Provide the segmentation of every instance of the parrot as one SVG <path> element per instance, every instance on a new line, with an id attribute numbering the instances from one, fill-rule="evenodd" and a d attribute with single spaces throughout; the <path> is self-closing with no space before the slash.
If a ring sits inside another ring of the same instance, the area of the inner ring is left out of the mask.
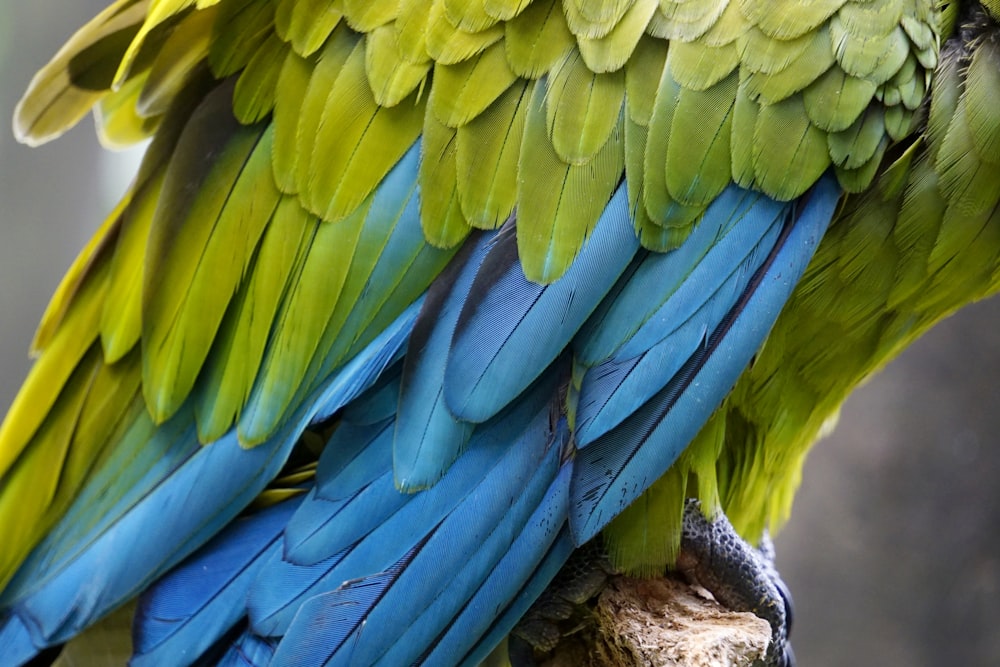
<path id="1" fill-rule="evenodd" d="M 99 139 L 111 149 L 149 142 L 129 189 L 75 260 L 49 303 L 32 344 L 35 363 L 0 428 L 0 663 L 18 665 L 69 650 L 110 621 L 130 628 L 131 665 L 476 665 L 513 651 L 517 626 L 571 562 L 596 544 L 615 570 L 645 577 L 680 567 L 727 603 L 755 612 L 773 628 L 766 663 L 791 667 L 790 599 L 767 557 L 767 536 L 787 521 L 809 449 L 830 428 L 849 393 L 943 317 L 1000 289 L 1000 0 L 116 0 L 73 35 L 35 77 L 14 114 L 14 134 L 27 145 L 45 144 L 93 112 Z"/>

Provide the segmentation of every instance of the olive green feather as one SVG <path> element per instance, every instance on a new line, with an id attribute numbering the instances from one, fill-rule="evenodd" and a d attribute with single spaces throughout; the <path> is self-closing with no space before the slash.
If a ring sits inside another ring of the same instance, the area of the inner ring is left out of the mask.
<path id="1" fill-rule="evenodd" d="M 463 214 L 471 226 L 484 229 L 498 228 L 510 215 L 516 204 L 518 181 L 517 167 L 528 105 L 534 84 L 520 82 L 513 85 L 482 113 L 470 122 L 458 128 L 456 148 L 458 197 Z"/>

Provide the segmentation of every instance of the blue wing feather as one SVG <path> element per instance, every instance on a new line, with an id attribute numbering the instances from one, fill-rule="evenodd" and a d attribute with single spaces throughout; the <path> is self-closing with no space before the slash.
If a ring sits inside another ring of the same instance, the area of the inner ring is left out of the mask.
<path id="1" fill-rule="evenodd" d="M 235 521 L 178 567 L 166 575 L 140 597 L 133 628 L 134 655 L 130 663 L 135 666 L 164 664 L 184 655 L 197 657 L 214 645 L 245 615 L 245 597 L 250 585 L 266 558 L 280 547 L 279 540 L 287 520 L 301 502 L 299 497 Z"/>
<path id="2" fill-rule="evenodd" d="M 618 426 L 579 452 L 575 463 L 570 521 L 576 543 L 581 544 L 590 539 L 666 471 L 691 440 L 725 396 L 763 341 L 813 253 L 834 212 L 840 193 L 833 178 L 825 175 L 811 190 L 803 204 L 787 204 L 796 210 L 767 260 L 752 278 L 741 299 L 678 373 L 659 393 Z"/>
<path id="3" fill-rule="evenodd" d="M 503 236 L 487 256 L 474 282 L 457 324 L 445 376 L 445 398 L 450 409 L 459 418 L 478 423 L 490 418 L 517 396 L 557 358 L 624 271 L 639 247 L 629 217 L 626 189 L 622 184 L 615 193 L 597 224 L 590 240 L 563 277 L 551 285 L 540 285 L 529 282 L 524 275 L 516 255 L 516 240 L 512 234 Z"/>
<path id="4" fill-rule="evenodd" d="M 447 623 L 447 627 L 422 656 L 419 662 L 433 664 L 456 664 L 471 650 L 480 637 L 486 636 L 492 628 L 500 627 L 494 644 L 507 634 L 520 615 L 512 620 L 510 626 L 504 625 L 501 610 L 508 609 L 524 585 L 531 580 L 552 549 L 565 524 L 569 503 L 570 464 L 564 464 L 521 533 L 457 615 Z M 394 654 L 388 653 L 380 661 L 387 666 L 394 664 Z M 554 573 L 562 566 L 548 563 Z"/>
<path id="5" fill-rule="evenodd" d="M 445 367 L 453 333 L 463 304 L 467 298 L 474 277 L 488 251 L 494 246 L 497 233 L 483 233 L 470 240 L 456 259 L 429 290 L 412 336 L 405 361 L 394 436 L 393 467 L 397 486 L 404 491 L 413 491 L 428 487 L 437 481 L 456 458 L 471 436 L 473 424 L 455 418 L 444 403 L 444 388 Z"/>
<path id="6" fill-rule="evenodd" d="M 755 272 L 766 259 L 781 230 L 784 209 L 761 195 L 754 195 L 749 207 L 742 207 L 736 212 L 743 217 L 735 221 L 726 220 L 723 226 L 729 230 L 701 259 L 699 264 L 681 285 L 673 285 L 669 275 L 676 272 L 676 264 L 669 261 L 672 255 L 649 255 L 635 275 L 647 278 L 652 273 L 666 273 L 658 283 L 668 288 L 668 294 L 650 294 L 652 301 L 663 299 L 662 306 L 638 330 L 633 338 L 624 342 L 611 358 L 597 365 L 584 375 L 579 397 L 577 445 L 585 446 L 620 423 L 666 385 L 698 347 L 705 343 L 707 334 L 718 326 L 742 294 Z M 649 293 L 648 280 L 637 280 L 637 285 L 626 285 L 619 295 L 628 296 L 637 289 Z M 627 323 L 602 318 L 603 325 L 614 330 L 625 328 Z M 712 225 L 717 211 L 713 204 L 702 223 Z M 659 271 L 642 271 L 643 267 L 653 264 Z M 722 215 L 729 215 L 724 205 Z"/>
<path id="7" fill-rule="evenodd" d="M 59 561 L 59 568 L 47 568 L 45 580 L 6 590 L 5 609 L 22 619 L 38 649 L 67 640 L 136 594 L 222 529 L 263 490 L 267 483 L 277 475 L 302 430 L 319 415 L 336 410 L 362 393 L 401 352 L 419 308 L 416 302 L 315 394 L 271 441 L 249 450 L 242 448 L 234 430 L 210 446 L 199 446 L 192 428 L 184 432 L 191 438 L 184 446 L 190 454 L 177 466 L 157 470 L 162 474 L 147 485 L 147 492 L 112 520 L 103 521 L 90 542 L 82 546 L 50 545 L 53 553 L 71 553 Z M 73 530 L 56 529 L 54 535 L 72 534 Z M 120 505 L 113 497 L 106 502 L 113 508 Z M 25 582 L 27 575 L 21 573 L 16 580 Z M 89 498 L 93 492 L 85 491 L 80 498 Z M 66 517 L 79 516 L 72 511 Z"/>

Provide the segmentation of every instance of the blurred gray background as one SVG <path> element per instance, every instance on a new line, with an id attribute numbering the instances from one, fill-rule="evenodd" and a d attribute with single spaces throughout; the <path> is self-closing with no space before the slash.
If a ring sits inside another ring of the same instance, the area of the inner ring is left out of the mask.
<path id="1" fill-rule="evenodd" d="M 780 566 L 797 600 L 794 646 L 802 667 L 845 665 L 1000 665 L 1000 427 L 1000 394 L 995 381 L 1000 375 L 1000 299 L 973 306 L 940 326 L 849 400 L 836 433 L 818 446 L 810 458 L 791 524 L 777 538 Z M 14 105 L 32 75 L 75 29 L 105 5 L 105 1 L 0 0 L 0 329 L 0 414 L 5 412 L 29 366 L 27 350 L 35 326 L 62 273 L 122 191 L 137 156 L 102 153 L 88 120 L 54 144 L 32 150 L 15 143 L 8 128 Z"/>

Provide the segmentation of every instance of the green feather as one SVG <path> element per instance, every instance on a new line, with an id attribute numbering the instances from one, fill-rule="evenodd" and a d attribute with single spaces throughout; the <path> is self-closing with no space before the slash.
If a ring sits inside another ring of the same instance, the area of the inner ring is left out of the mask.
<path id="1" fill-rule="evenodd" d="M 242 124 L 252 124 L 265 119 L 273 110 L 278 81 L 285 61 L 291 50 L 286 43 L 280 40 L 275 34 L 269 40 L 264 41 L 247 65 L 237 81 L 233 97 L 233 113 Z"/>
<path id="2" fill-rule="evenodd" d="M 395 22 L 377 28 L 366 36 L 366 54 L 365 67 L 372 91 L 377 103 L 382 106 L 395 106 L 424 83 L 431 66 L 430 60 L 426 58 L 419 62 L 412 63 L 405 59 L 400 49 L 399 34 Z"/>
<path id="3" fill-rule="evenodd" d="M 848 75 L 838 67 L 832 67 L 803 91 L 803 99 L 806 113 L 814 125 L 828 132 L 838 132 L 851 126 L 862 114 L 874 97 L 877 87 L 874 82 Z"/>
<path id="4" fill-rule="evenodd" d="M 425 238 L 433 245 L 440 248 L 450 248 L 458 246 L 469 233 L 470 227 L 462 212 L 459 201 L 457 181 L 457 130 L 440 123 L 435 115 L 429 109 L 426 115 L 422 138 L 420 170 L 421 198 L 421 221 Z"/>
<path id="5" fill-rule="evenodd" d="M 400 4 L 399 0 L 341 0 L 342 8 L 345 18 L 352 29 L 359 32 L 368 33 L 379 27 L 387 24 L 396 19 Z"/>
<path id="6" fill-rule="evenodd" d="M 518 250 L 527 279 L 545 284 L 559 278 L 572 262 L 592 230 L 619 180 L 624 167 L 624 153 L 621 111 L 612 135 L 589 163 L 571 166 L 560 159 L 547 135 L 545 103 L 547 87 L 540 84 L 535 86 L 528 110 L 519 164 L 518 223 L 517 230 Z"/>
<path id="7" fill-rule="evenodd" d="M 471 226 L 484 229 L 496 229 L 509 217 L 515 206 L 517 195 L 517 169 L 528 103 L 534 85 L 521 82 L 512 86 L 496 101 L 473 121 L 457 129 L 457 187 L 462 213 Z"/>
<path id="8" fill-rule="evenodd" d="M 342 18 L 342 12 L 337 8 L 341 0 L 278 0 L 275 12 L 275 25 L 278 35 L 284 40 L 291 43 L 296 52 L 303 56 L 309 56 L 323 46 Z"/>
<path id="9" fill-rule="evenodd" d="M 672 120 L 670 134 L 672 140 L 666 145 L 666 186 L 672 197 L 685 206 L 694 207 L 706 207 L 730 183 L 732 176 L 730 148 L 733 107 L 739 76 L 734 73 L 710 89 L 702 91 L 682 88 Z"/>
<path id="10" fill-rule="evenodd" d="M 613 72 L 621 69 L 631 56 L 638 42 L 643 35 L 651 17 L 658 7 L 657 0 L 636 0 L 625 14 L 606 35 L 598 38 L 578 37 L 578 47 L 580 55 L 591 70 L 597 73 Z"/>
<path id="11" fill-rule="evenodd" d="M 507 63 L 502 43 L 497 42 L 480 53 L 453 65 L 436 64 L 434 68 L 434 82 L 429 96 L 428 105 L 439 121 L 449 127 L 454 128 L 466 124 L 480 114 L 518 79 Z"/>
<path id="12" fill-rule="evenodd" d="M 191 391 L 223 316 L 279 195 L 270 172 L 270 131 L 262 139 L 260 130 L 237 125 L 234 119 L 212 115 L 199 118 L 197 113 L 190 123 L 167 170 L 160 203 L 153 221 L 147 248 L 143 289 L 142 330 L 144 393 L 155 421 L 162 422 L 175 412 Z M 213 93 L 216 99 L 229 97 L 231 88 L 225 87 Z M 214 111 L 210 103 L 198 111 L 206 114 Z"/>
<path id="13" fill-rule="evenodd" d="M 546 124 L 548 136 L 556 153 L 562 161 L 572 165 L 584 165 L 591 161 L 608 140 L 611 133 L 617 126 L 625 92 L 623 70 L 607 74 L 596 74 L 587 67 L 580 56 L 571 56 L 555 68 L 551 75 L 546 102 Z"/>
<path id="14" fill-rule="evenodd" d="M 364 42 L 358 42 L 345 62 L 332 87 L 327 91 L 326 104 L 314 135 L 300 126 L 300 149 L 304 141 L 312 144 L 307 181 L 301 184 L 304 201 L 310 210 L 326 220 L 337 220 L 352 213 L 365 199 L 416 139 L 421 131 L 425 104 L 413 94 L 394 107 L 379 107 L 373 96 L 364 70 Z"/>
<path id="15" fill-rule="evenodd" d="M 210 442 L 224 435 L 238 418 L 249 396 L 262 361 L 268 340 L 276 327 L 275 319 L 283 299 L 298 280 L 317 231 L 321 222 L 303 210 L 295 196 L 284 196 L 278 203 L 245 279 L 227 314 L 217 335 L 214 349 L 207 361 L 198 385 L 195 409 L 199 438 L 203 442 Z"/>
<path id="16" fill-rule="evenodd" d="M 319 348 L 322 337 L 347 277 L 371 199 L 362 204 L 349 216 L 335 222 L 323 222 L 318 227 L 300 270 L 288 284 L 254 388 L 240 421 L 240 437 L 243 444 L 251 446 L 264 442 L 286 418 L 296 391 L 304 384 L 311 361 Z"/>
<path id="17" fill-rule="evenodd" d="M 574 48 L 574 38 L 567 25 L 558 0 L 534 0 L 524 12 L 505 24 L 505 49 L 511 68 L 517 75 L 532 79 L 537 78 L 552 68 Z"/>

